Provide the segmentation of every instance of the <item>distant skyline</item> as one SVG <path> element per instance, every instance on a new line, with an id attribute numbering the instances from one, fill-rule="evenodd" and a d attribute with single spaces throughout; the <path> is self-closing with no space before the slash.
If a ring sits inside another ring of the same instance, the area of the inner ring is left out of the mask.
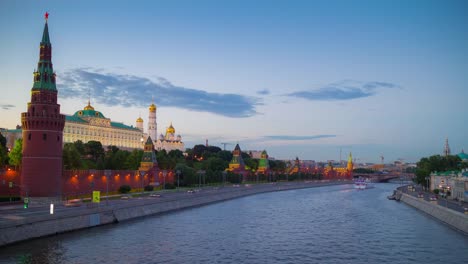
<path id="1" fill-rule="evenodd" d="M 379 162 L 382 154 L 387 163 L 398 159 L 413 162 L 425 156 L 442 154 L 447 136 L 453 154 L 468 150 L 466 106 L 468 71 L 468 2 L 464 1 L 164 1 L 8 1 L 0 1 L 0 69 L 2 73 L 0 105 L 0 128 L 13 128 L 20 123 L 20 114 L 26 110 L 32 84 L 32 73 L 37 65 L 45 11 L 49 12 L 49 31 L 53 49 L 53 60 L 62 113 L 71 115 L 85 106 L 90 92 L 92 106 L 112 120 L 135 126 L 136 119 L 141 115 L 147 130 L 148 109 L 153 97 L 157 108 L 158 133 L 163 133 L 171 121 L 189 148 L 208 139 L 210 144 L 224 148 L 220 143 L 227 142 L 230 151 L 238 141 L 243 150 L 267 150 L 270 156 L 280 159 L 339 160 L 341 148 L 343 160 L 351 151 L 358 162 Z"/>

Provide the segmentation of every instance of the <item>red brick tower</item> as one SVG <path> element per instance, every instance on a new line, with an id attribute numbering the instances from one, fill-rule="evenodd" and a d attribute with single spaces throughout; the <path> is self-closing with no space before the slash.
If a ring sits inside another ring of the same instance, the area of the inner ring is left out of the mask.
<path id="1" fill-rule="evenodd" d="M 53 70 L 52 59 L 52 48 L 49 37 L 47 20 L 48 18 L 48 12 L 45 16 L 46 20 L 42 40 L 40 44 L 40 56 L 37 69 L 34 73 L 34 80 L 33 87 L 31 91 L 31 101 L 27 106 L 27 112 L 21 115 L 23 139 L 23 151 L 21 181 L 21 191 L 23 197 L 56 197 L 60 195 L 61 186 L 62 164 L 62 138 L 65 120 L 65 116 L 60 113 L 60 106 L 57 102 L 57 94 L 55 74 Z"/>

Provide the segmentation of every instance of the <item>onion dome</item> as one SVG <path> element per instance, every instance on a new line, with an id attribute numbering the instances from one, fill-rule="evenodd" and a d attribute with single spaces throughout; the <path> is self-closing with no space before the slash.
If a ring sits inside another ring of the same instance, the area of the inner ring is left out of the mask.
<path id="1" fill-rule="evenodd" d="M 90 101 L 88 101 L 88 105 L 84 107 L 84 110 L 94 110 L 94 108 L 90 105 Z"/>
<path id="2" fill-rule="evenodd" d="M 155 104 L 153 103 L 152 103 L 149 108 L 150 113 L 151 112 L 155 112 L 157 108 Z"/>
<path id="3" fill-rule="evenodd" d="M 177 141 L 181 141 L 181 135 L 179 135 L 181 134 L 177 135 Z"/>
<path id="4" fill-rule="evenodd" d="M 174 134 L 175 133 L 175 129 L 172 124 L 172 122 L 169 127 L 166 129 L 166 133 L 170 134 Z"/>
<path id="5" fill-rule="evenodd" d="M 135 121 L 138 123 L 143 123 L 143 119 L 140 117 Z"/>
<path id="6" fill-rule="evenodd" d="M 164 135 L 162 134 L 160 134 L 159 138 L 161 141 L 164 140 Z"/>

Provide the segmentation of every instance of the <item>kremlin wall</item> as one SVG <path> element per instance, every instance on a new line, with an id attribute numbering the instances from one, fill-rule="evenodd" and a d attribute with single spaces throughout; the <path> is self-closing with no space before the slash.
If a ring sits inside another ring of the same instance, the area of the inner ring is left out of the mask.
<path id="1" fill-rule="evenodd" d="M 8 196 L 34 197 L 37 201 L 89 194 L 93 191 L 116 192 L 121 185 L 128 185 L 134 189 L 140 189 L 148 185 L 156 187 L 175 182 L 175 172 L 171 170 L 161 170 L 158 166 L 155 151 L 165 150 L 168 152 L 172 150 L 186 151 L 181 135 L 177 135 L 172 122 L 165 132 L 158 135 L 157 124 L 157 108 L 154 102 L 149 106 L 148 125 L 147 133 L 144 129 L 144 122 L 141 117 L 137 118 L 135 127 L 111 120 L 92 106 L 89 99 L 87 106 L 71 115 L 65 115 L 60 112 L 60 106 L 57 101 L 56 75 L 53 69 L 52 58 L 52 49 L 48 29 L 47 15 L 40 47 L 37 69 L 33 75 L 33 86 L 31 90 L 31 100 L 27 105 L 27 111 L 21 114 L 21 127 L 11 130 L 0 131 L 7 139 L 7 147 L 13 150 L 13 142 L 19 138 L 23 139 L 22 152 L 22 165 L 18 170 L 8 169 L 0 172 L 3 183 L 0 187 L 0 196 Z M 139 170 L 63 170 L 62 152 L 64 143 L 72 143 L 79 140 L 83 142 L 98 141 L 104 146 L 115 146 L 121 149 L 144 149 Z M 261 180 L 274 181 L 291 179 L 291 175 L 319 175 L 324 179 L 351 179 L 353 167 L 351 154 L 346 168 L 314 168 L 302 166 L 298 157 L 286 171 L 278 172 L 270 169 L 267 151 L 260 152 L 258 169 L 254 170 L 245 165 L 239 143 L 234 147 L 232 159 L 224 174 L 237 175 L 241 181 L 257 181 Z M 196 173 L 203 174 L 204 170 Z"/>

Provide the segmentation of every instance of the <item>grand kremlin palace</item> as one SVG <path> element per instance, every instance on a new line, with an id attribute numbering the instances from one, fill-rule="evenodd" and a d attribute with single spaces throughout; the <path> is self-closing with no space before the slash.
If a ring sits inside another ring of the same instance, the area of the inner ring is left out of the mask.
<path id="1" fill-rule="evenodd" d="M 71 115 L 65 115 L 65 124 L 63 134 L 63 143 L 71 143 L 80 140 L 84 142 L 95 141 L 99 141 L 104 147 L 112 145 L 124 149 L 139 149 L 143 148 L 143 143 L 148 139 L 148 134 L 143 131 L 143 121 L 141 117 L 136 120 L 136 127 L 126 125 L 120 122 L 111 121 L 111 119 L 104 116 L 100 111 L 96 111 L 89 101 L 87 106 Z M 161 134 L 159 138 L 152 138 L 157 150 L 165 149 L 167 151 L 175 149 L 185 151 L 185 147 L 180 135 L 175 136 L 175 130 L 171 123 L 164 136 Z M 7 147 L 11 149 L 13 148 L 15 140 L 22 137 L 22 128 L 15 129 L 1 129 L 0 133 L 4 135 L 7 139 Z M 156 132 L 155 117 L 154 121 L 149 128 L 149 132 Z M 153 103 L 150 107 L 150 116 L 155 116 L 155 107 Z"/>

